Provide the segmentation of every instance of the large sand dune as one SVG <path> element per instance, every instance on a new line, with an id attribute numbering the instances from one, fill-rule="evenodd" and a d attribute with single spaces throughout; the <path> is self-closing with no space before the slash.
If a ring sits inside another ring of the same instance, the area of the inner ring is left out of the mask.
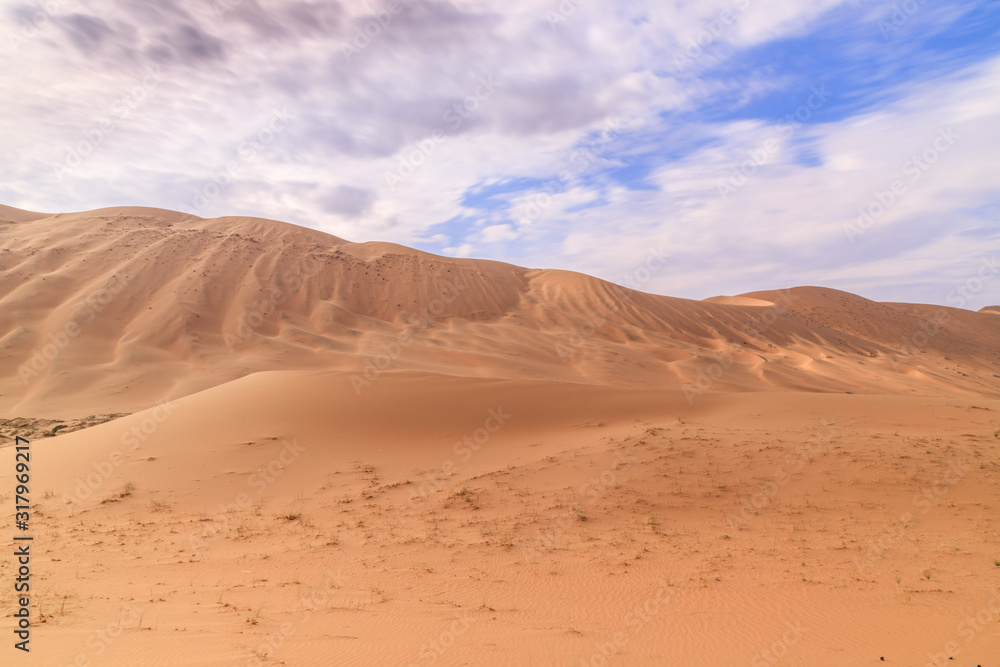
<path id="1" fill-rule="evenodd" d="M 799 288 L 702 302 L 640 293 L 576 273 L 521 268 L 496 262 L 444 258 L 386 243 L 353 244 L 323 233 L 273 221 L 243 218 L 202 219 L 159 209 L 123 208 L 47 216 L 4 208 L 0 228 L 0 409 L 12 414 L 63 418 L 83 413 L 133 411 L 165 397 L 174 398 L 263 370 L 322 369 L 379 372 L 420 371 L 453 375 L 660 387 L 692 385 L 719 390 L 805 390 L 888 394 L 998 396 L 1000 321 L 988 312 L 877 303 L 831 289 Z"/>
<path id="2" fill-rule="evenodd" d="M 833 289 L 808 287 L 694 301 L 640 293 L 579 274 L 445 258 L 386 243 L 357 244 L 281 222 L 242 218 L 208 219 L 139 207 L 45 216 L 0 207 L 0 412 L 5 440 L 18 432 L 32 439 L 32 653 L 8 665 L 860 665 L 993 664 L 1000 653 L 1000 467 L 996 455 L 1000 425 L 1000 321 L 995 312 L 871 301 Z M 14 455 L 0 449 L 0 498 L 14 489 Z M 11 581 L 16 562 L 0 558 L 0 579 Z"/>

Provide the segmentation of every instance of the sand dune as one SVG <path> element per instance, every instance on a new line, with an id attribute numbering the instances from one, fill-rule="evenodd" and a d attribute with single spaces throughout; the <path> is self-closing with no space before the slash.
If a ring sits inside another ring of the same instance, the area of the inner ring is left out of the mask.
<path id="1" fill-rule="evenodd" d="M 761 299 L 757 299 L 749 297 L 733 296 L 717 296 L 704 299 L 705 302 L 728 305 L 743 306 L 751 306 L 764 307 L 775 306 L 774 302 Z"/>
<path id="2" fill-rule="evenodd" d="M 244 218 L 203 219 L 159 209 L 119 208 L 47 217 L 3 208 L 0 230 L 0 342 L 4 355 L 0 378 L 0 405 L 6 414 L 54 418 L 76 417 L 95 412 L 129 412 L 261 371 L 298 369 L 365 370 L 383 356 L 383 372 L 416 371 L 516 379 L 542 379 L 664 387 L 710 383 L 712 390 L 805 389 L 832 392 L 997 396 L 999 322 L 988 313 L 876 303 L 832 289 L 802 288 L 699 301 L 644 294 L 579 274 L 522 268 L 495 262 L 444 258 L 386 243 L 353 244 L 326 234 L 278 222 Z"/>
<path id="3" fill-rule="evenodd" d="M 39 481 L 35 529 L 59 538 L 40 543 L 35 568 L 44 575 L 35 640 L 48 653 L 35 664 L 65 665 L 82 655 L 93 664 L 252 665 L 266 657 L 278 664 L 600 664 L 605 653 L 620 664 L 679 665 L 782 664 L 867 665 L 879 660 L 916 665 L 955 642 L 975 665 L 1000 651 L 999 634 L 962 625 L 968 616 L 1000 610 L 994 563 L 998 524 L 986 506 L 1000 484 L 993 433 L 1000 401 L 770 392 L 706 395 L 692 407 L 681 393 L 563 383 L 400 374 L 385 377 L 356 397 L 345 372 L 264 372 L 133 415 L 34 445 Z M 123 634 L 102 639 L 123 618 Z"/>
<path id="4" fill-rule="evenodd" d="M 33 651 L 23 665 L 752 665 L 989 664 L 1000 652 L 1000 522 L 992 508 L 1000 487 L 995 451 L 1000 427 L 1000 308 L 976 312 L 918 304 L 878 303 L 824 287 L 803 287 L 694 301 L 637 292 L 579 274 L 436 256 L 388 243 L 357 244 L 293 225 L 251 218 L 204 219 L 160 209 L 118 208 L 55 216 L 3 208 L 0 215 L 0 436 L 32 438 Z M 0 448 L 0 497 L 15 487 L 13 447 Z M 16 564 L 0 558 L 0 576 L 10 581 Z"/>

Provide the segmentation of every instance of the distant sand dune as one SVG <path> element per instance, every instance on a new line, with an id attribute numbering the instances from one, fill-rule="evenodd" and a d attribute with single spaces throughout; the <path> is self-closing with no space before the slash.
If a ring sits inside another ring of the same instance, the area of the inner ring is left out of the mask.
<path id="1" fill-rule="evenodd" d="M 571 272 L 526 269 L 498 262 L 445 258 L 387 243 L 351 243 L 320 232 L 278 222 L 251 218 L 206 219 L 159 209 L 126 207 L 51 216 L 0 208 L 0 302 L 0 407 L 10 415 L 64 418 L 100 411 L 133 412 L 165 397 L 176 398 L 256 372 L 283 369 L 362 370 L 381 360 L 380 372 L 416 371 L 484 377 L 540 379 L 667 388 L 710 380 L 712 391 L 762 390 L 793 387 L 827 392 L 998 395 L 1000 322 L 991 313 L 902 304 L 880 304 L 836 290 L 810 287 L 696 301 L 646 294 Z"/>
<path id="2" fill-rule="evenodd" d="M 735 296 L 717 296 L 702 300 L 709 303 L 738 306 L 742 306 L 765 307 L 774 306 L 774 302 L 766 300 L 747 297 Z"/>

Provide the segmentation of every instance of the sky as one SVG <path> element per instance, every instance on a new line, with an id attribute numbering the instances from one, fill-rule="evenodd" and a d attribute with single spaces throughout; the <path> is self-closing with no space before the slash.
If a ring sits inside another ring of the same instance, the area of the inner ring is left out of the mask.
<path id="1" fill-rule="evenodd" d="M 353 241 L 390 241 L 449 256 L 493 259 L 530 267 L 574 270 L 655 293 L 694 299 L 803 285 L 824 285 L 878 300 L 918 302 L 978 309 L 1000 299 L 1000 1 L 732 0 L 571 0 L 304 2 L 269 0 L 165 0 L 143 4 L 122 0 L 0 1 L 0 89 L 5 93 L 0 125 L 0 204 L 54 213 L 132 204 L 179 210 L 205 217 L 249 215 L 293 222 Z"/>

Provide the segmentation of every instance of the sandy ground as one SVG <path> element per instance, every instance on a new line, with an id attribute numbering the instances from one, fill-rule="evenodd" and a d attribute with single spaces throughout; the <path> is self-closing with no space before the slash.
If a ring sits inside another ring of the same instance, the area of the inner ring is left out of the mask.
<path id="1" fill-rule="evenodd" d="M 3 665 L 751 665 L 996 665 L 1000 650 L 1000 391 L 1000 320 L 995 313 L 906 304 L 879 304 L 831 289 L 807 288 L 694 302 L 620 290 L 585 276 L 434 257 L 388 244 L 356 244 L 275 222 L 238 219 L 210 221 L 149 209 L 118 209 L 57 217 L 1 209 L 0 394 L 4 431 L 0 460 L 0 497 L 12 515 L 3 522 L 3 540 L 31 534 L 31 654 L 13 651 L 15 547 L 0 559 L 1 600 L 8 644 L 0 647 Z M 14 529 L 15 453 L 10 436 L 31 437 L 30 531 Z M 417 326 L 394 309 L 407 298 L 414 313 L 431 307 L 450 274 L 464 273 L 465 287 Z M 87 320 L 88 295 L 127 268 L 129 279 Z M 293 291 L 280 274 L 309 253 L 324 259 Z M 259 291 L 281 283 L 287 296 L 251 321 Z M 224 268 L 220 253 L 243 245 L 246 252 Z M 51 337 L 79 325 L 60 348 Z"/>

